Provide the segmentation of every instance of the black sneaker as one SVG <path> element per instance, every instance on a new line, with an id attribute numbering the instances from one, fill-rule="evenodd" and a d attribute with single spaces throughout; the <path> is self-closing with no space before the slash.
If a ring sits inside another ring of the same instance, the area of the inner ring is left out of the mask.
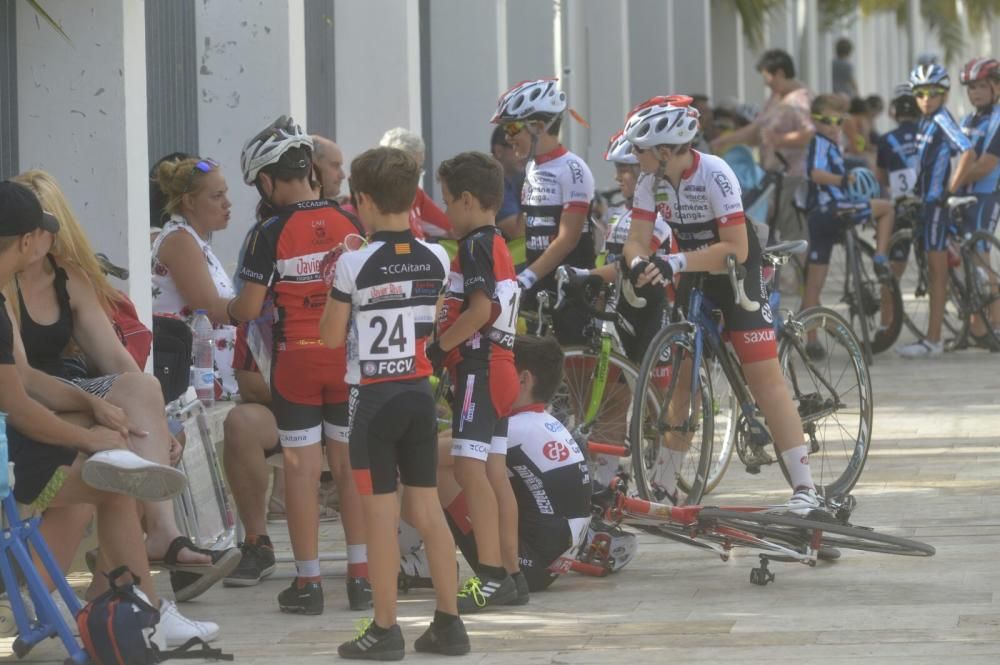
<path id="1" fill-rule="evenodd" d="M 223 581 L 223 585 L 227 587 L 243 587 L 257 585 L 276 570 L 276 561 L 274 552 L 272 548 L 244 542 L 241 546 L 241 560 L 237 566 Z"/>
<path id="2" fill-rule="evenodd" d="M 464 624 L 460 618 L 456 618 L 447 628 L 439 629 L 433 621 L 428 628 L 414 643 L 415 651 L 423 653 L 432 653 L 453 656 L 463 655 L 469 653 L 471 646 Z"/>
<path id="3" fill-rule="evenodd" d="M 530 598 L 530 590 L 526 579 L 523 573 L 511 576 L 515 583 L 517 593 L 513 600 L 512 600 L 507 604 L 517 606 L 529 604 Z"/>
<path id="4" fill-rule="evenodd" d="M 468 580 L 458 595 L 458 609 L 460 614 L 468 614 L 484 610 L 494 606 L 508 604 L 517 597 L 517 588 L 512 576 L 508 575 L 501 580 L 488 579 L 484 581 L 477 577 L 473 577 Z"/>
<path id="5" fill-rule="evenodd" d="M 348 601 L 350 610 L 357 611 L 366 610 L 372 608 L 372 592 L 370 584 L 367 579 L 359 577 L 348 577 L 346 583 Z"/>
<path id="6" fill-rule="evenodd" d="M 383 661 L 402 660 L 404 656 L 405 644 L 401 631 L 398 624 L 394 624 L 379 636 L 374 635 L 376 627 L 372 620 L 364 620 L 361 624 L 359 633 L 354 639 L 341 644 L 338 648 L 338 653 L 341 658 L 350 659 L 375 660 Z"/>
<path id="7" fill-rule="evenodd" d="M 300 586 L 297 578 L 292 581 L 290 587 L 281 592 L 277 598 L 281 612 L 310 615 L 321 615 L 324 610 L 324 598 L 321 584 L 317 582 L 308 582 Z"/>

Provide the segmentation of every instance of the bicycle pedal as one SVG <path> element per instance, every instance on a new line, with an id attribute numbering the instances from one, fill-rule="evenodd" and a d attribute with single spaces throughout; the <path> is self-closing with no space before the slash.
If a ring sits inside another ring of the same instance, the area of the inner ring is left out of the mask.
<path id="1" fill-rule="evenodd" d="M 750 474 L 755 475 L 759 474 L 761 470 L 759 465 L 746 465 L 746 472 Z"/>

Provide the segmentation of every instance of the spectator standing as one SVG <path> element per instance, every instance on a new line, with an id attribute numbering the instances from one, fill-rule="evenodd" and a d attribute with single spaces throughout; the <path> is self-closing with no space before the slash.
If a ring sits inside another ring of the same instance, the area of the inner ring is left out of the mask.
<path id="1" fill-rule="evenodd" d="M 339 147 L 334 141 L 318 135 L 312 135 L 314 148 L 313 157 L 313 166 L 314 174 L 320 186 L 320 198 L 340 201 L 341 188 L 346 175 L 343 165 L 343 153 Z"/>
<path id="2" fill-rule="evenodd" d="M 831 69 L 834 93 L 842 94 L 852 98 L 858 95 L 858 87 L 855 79 L 853 62 L 850 60 L 854 49 L 852 41 L 846 38 L 839 38 L 835 45 L 835 58 L 832 63 Z"/>

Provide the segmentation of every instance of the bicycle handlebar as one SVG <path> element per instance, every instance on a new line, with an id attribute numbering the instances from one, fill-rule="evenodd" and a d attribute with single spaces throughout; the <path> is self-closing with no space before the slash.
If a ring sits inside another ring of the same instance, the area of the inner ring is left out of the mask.
<path id="1" fill-rule="evenodd" d="M 617 321 L 617 314 L 614 312 L 609 312 L 597 309 L 579 294 L 571 294 L 570 297 L 576 302 L 584 307 L 593 318 L 604 321 Z M 555 307 L 559 308 L 563 303 L 567 294 L 565 289 L 568 284 L 573 278 L 566 266 L 561 266 L 556 270 L 557 294 L 557 299 Z M 591 276 L 590 274 L 584 281 Z"/>

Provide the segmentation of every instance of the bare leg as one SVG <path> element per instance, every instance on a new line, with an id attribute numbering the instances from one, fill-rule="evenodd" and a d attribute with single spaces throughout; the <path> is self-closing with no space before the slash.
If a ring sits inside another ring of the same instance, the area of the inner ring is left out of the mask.
<path id="1" fill-rule="evenodd" d="M 399 504 L 396 493 L 362 496 L 362 504 L 365 518 L 370 526 L 368 530 L 368 554 L 369 580 L 372 588 L 375 624 L 382 628 L 388 628 L 396 623 L 397 579 L 400 564 L 397 536 L 399 513 Z M 422 537 L 426 537 L 419 525 L 415 524 Z M 435 496 L 435 507 L 440 511 Z M 452 556 L 454 561 L 454 545 L 452 545 Z M 454 562 L 452 568 L 452 577 L 454 580 Z"/>
<path id="2" fill-rule="evenodd" d="M 412 515 L 414 525 L 424 541 L 428 557 L 437 603 L 436 609 L 451 615 L 458 615 L 457 603 L 458 583 L 456 572 L 455 543 L 438 501 L 436 488 L 422 488 L 405 486 L 404 491 L 404 499 L 409 505 L 408 514 Z M 390 583 L 394 598 L 396 591 L 396 573 L 398 569 L 398 557 L 391 556 L 393 568 L 388 571 L 392 574 L 386 578 Z M 395 539 L 395 530 L 391 535 Z M 390 523 L 395 529 L 395 522 Z"/>
<path id="3" fill-rule="evenodd" d="M 511 574 L 519 572 L 518 523 L 518 506 L 507 474 L 506 455 L 490 454 L 486 464 L 486 472 L 497 502 L 499 519 L 499 544 L 504 567 Z"/>
<path id="4" fill-rule="evenodd" d="M 930 301 L 927 339 L 936 344 L 940 342 L 943 324 L 948 275 L 947 262 L 947 251 L 930 251 L 927 253 L 929 276 L 929 291 Z"/>
<path id="5" fill-rule="evenodd" d="M 283 449 L 285 485 L 285 496 L 289 534 L 295 560 L 300 561 L 310 561 L 318 558 L 318 523 L 319 518 L 318 491 L 322 469 L 322 452 L 318 441 L 317 443 L 299 447 L 287 447 Z"/>
<path id="6" fill-rule="evenodd" d="M 354 481 L 349 458 L 349 447 L 346 442 L 339 442 L 328 438 L 326 448 L 327 456 L 331 472 L 338 491 L 340 502 L 340 511 L 347 545 L 361 545 L 367 543 L 367 528 L 361 498 Z"/>
<path id="7" fill-rule="evenodd" d="M 804 437 L 801 420 L 796 407 L 789 393 L 777 359 L 770 359 L 742 365 L 743 371 L 757 405 L 761 408 L 778 450 L 782 452 L 802 445 Z"/>
<path id="8" fill-rule="evenodd" d="M 871 203 L 873 213 L 876 223 L 876 253 L 882 255 L 888 254 L 895 216 L 894 206 L 890 201 L 879 199 L 873 199 Z"/>
<path id="9" fill-rule="evenodd" d="M 47 544 L 61 570 L 68 571 L 72 563 L 79 543 L 83 541 L 87 528 L 96 512 L 93 504 L 80 503 L 75 505 L 68 505 L 48 508 L 43 514 L 39 527 L 39 531 Z M 36 568 L 46 577 L 37 557 L 33 557 L 36 562 Z M 50 590 L 52 587 L 51 583 L 47 580 Z"/>
<path id="10" fill-rule="evenodd" d="M 267 536 L 266 508 L 267 492 L 270 468 L 265 459 L 265 452 L 275 447 L 278 440 L 278 431 L 275 419 L 269 408 L 259 404 L 246 403 L 238 405 L 229 412 L 224 423 L 225 438 L 223 459 L 227 483 L 231 490 L 247 536 Z"/>
<path id="11" fill-rule="evenodd" d="M 820 295 L 828 273 L 829 268 L 829 264 L 818 264 L 810 262 L 807 268 L 806 277 L 806 283 L 801 304 L 801 311 L 820 304 Z M 811 330 L 808 334 L 808 341 L 812 342 L 816 340 L 816 332 Z"/>
<path id="12" fill-rule="evenodd" d="M 454 455 L 454 465 L 455 475 L 467 499 L 480 565 L 498 567 L 503 566 L 503 560 L 501 556 L 499 510 L 497 498 L 487 476 L 486 463 L 482 460 Z"/>

